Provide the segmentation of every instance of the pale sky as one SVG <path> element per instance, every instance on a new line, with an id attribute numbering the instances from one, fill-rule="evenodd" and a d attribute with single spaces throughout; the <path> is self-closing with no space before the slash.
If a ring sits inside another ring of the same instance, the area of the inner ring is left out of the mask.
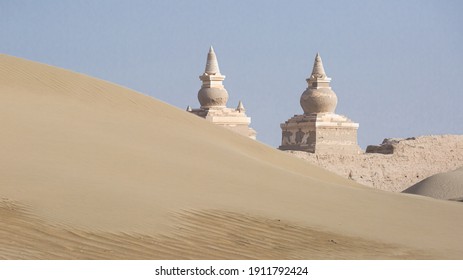
<path id="1" fill-rule="evenodd" d="M 202 1 L 78 1 L 26 1 L 0 0 L 0 52 L 80 72 L 128 87 L 183 109 L 189 105 L 195 108 L 200 107 L 196 96 L 201 84 L 198 76 L 203 73 L 209 46 L 213 45 L 218 58 L 221 72 L 226 76 L 224 84 L 230 95 L 228 107 L 236 107 L 239 100 L 243 101 L 259 141 L 277 148 L 281 140 L 280 124 L 294 115 L 303 113 L 299 103 L 300 96 L 307 86 L 305 79 L 310 75 L 315 54 L 320 52 L 328 76 L 332 78 L 332 87 L 338 97 L 337 113 L 346 116 L 359 124 L 359 143 L 363 149 L 369 144 L 378 144 L 386 137 L 406 137 L 435 134 L 463 134 L 463 1 Z"/>

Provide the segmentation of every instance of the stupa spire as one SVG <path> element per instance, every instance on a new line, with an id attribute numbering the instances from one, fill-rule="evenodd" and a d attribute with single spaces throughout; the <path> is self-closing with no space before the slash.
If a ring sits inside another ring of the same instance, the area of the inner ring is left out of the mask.
<path id="1" fill-rule="evenodd" d="M 211 45 L 208 53 L 206 65 L 205 70 L 205 74 L 212 75 L 220 75 L 220 71 L 216 55 L 212 46 Z"/>
<path id="2" fill-rule="evenodd" d="M 313 79 L 323 79 L 327 78 L 327 76 L 324 69 L 322 60 L 320 54 L 317 52 L 314 62 L 312 73 L 310 78 Z"/>
<path id="3" fill-rule="evenodd" d="M 240 112 L 244 112 L 245 110 L 244 106 L 241 100 L 240 100 L 236 109 L 236 110 Z"/>

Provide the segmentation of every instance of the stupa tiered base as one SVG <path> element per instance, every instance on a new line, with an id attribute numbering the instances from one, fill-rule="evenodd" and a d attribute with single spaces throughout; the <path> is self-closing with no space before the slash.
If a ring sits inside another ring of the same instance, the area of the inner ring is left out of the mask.
<path id="1" fill-rule="evenodd" d="M 239 109 L 229 108 L 224 107 L 222 108 L 208 108 L 192 109 L 190 112 L 207 120 L 217 125 L 223 126 L 233 131 L 250 138 L 256 140 L 256 131 L 250 127 L 251 118 L 246 116 L 245 112 Z"/>
<path id="2" fill-rule="evenodd" d="M 315 113 L 311 114 L 296 115 L 284 123 L 280 125 L 282 132 L 282 143 L 279 150 L 296 150 L 322 154 L 359 154 L 361 150 L 357 143 L 357 132 L 359 124 L 353 122 L 344 116 L 338 115 L 334 113 Z"/>

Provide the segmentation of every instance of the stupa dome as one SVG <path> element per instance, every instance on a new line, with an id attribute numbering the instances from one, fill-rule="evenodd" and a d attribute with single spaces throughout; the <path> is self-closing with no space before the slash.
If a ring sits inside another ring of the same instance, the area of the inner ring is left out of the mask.
<path id="1" fill-rule="evenodd" d="M 204 88 L 204 87 L 199 90 L 198 95 L 198 99 L 202 108 L 215 107 L 225 107 L 229 97 L 227 90 L 224 88 Z"/>
<path id="2" fill-rule="evenodd" d="M 312 74 L 307 80 L 308 86 L 301 96 L 300 100 L 300 104 L 303 109 L 304 114 L 323 113 L 334 113 L 337 103 L 337 97 L 334 91 L 331 89 L 330 84 L 331 78 L 328 78 L 325 72 L 321 58 L 318 52 L 315 58 Z"/>

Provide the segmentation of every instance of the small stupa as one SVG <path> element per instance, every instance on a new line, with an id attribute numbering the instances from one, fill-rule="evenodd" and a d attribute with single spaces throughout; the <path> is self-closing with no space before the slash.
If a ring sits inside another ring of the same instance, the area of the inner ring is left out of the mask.
<path id="1" fill-rule="evenodd" d="M 359 124 L 353 122 L 346 117 L 335 113 L 335 109 L 337 104 L 337 96 L 330 86 L 331 79 L 326 75 L 320 55 L 317 52 L 311 76 L 306 79 L 308 86 L 306 90 L 302 93 L 300 100 L 300 104 L 304 112 L 302 115 L 295 115 L 280 126 L 282 130 L 282 141 L 279 150 L 296 150 L 322 154 L 359 154 L 361 150 L 357 143 L 357 132 Z"/>
<path id="2" fill-rule="evenodd" d="M 189 105 L 186 110 L 215 124 L 223 126 L 245 136 L 256 140 L 256 131 L 249 127 L 252 119 L 245 114 L 245 109 L 243 103 L 239 101 L 237 108 L 228 108 L 226 107 L 229 95 L 223 84 L 225 76 L 220 73 L 220 71 L 216 55 L 212 46 L 211 46 L 208 53 L 206 65 L 204 73 L 199 77 L 202 82 L 202 86 L 198 93 L 198 97 L 201 107 L 198 109 L 192 109 Z"/>

